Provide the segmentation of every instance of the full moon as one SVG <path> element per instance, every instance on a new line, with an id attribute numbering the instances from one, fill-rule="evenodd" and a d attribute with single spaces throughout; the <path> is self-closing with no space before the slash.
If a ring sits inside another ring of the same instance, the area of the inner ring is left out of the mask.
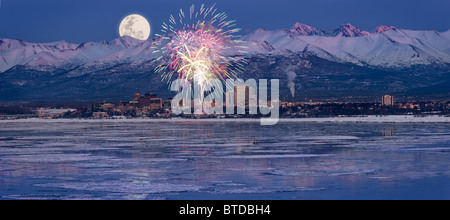
<path id="1" fill-rule="evenodd" d="M 142 16 L 137 14 L 133 14 L 124 18 L 121 23 L 119 29 L 119 33 L 121 37 L 125 36 L 129 36 L 139 40 L 146 40 L 149 38 L 151 31 L 149 22 Z"/>

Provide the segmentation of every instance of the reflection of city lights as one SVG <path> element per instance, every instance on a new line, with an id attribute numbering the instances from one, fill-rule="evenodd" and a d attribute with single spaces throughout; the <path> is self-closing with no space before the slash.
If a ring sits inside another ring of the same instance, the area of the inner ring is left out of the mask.
<path id="1" fill-rule="evenodd" d="M 383 129 L 382 134 L 382 136 L 387 137 L 395 136 L 394 135 L 394 131 L 391 127 L 390 129 Z"/>

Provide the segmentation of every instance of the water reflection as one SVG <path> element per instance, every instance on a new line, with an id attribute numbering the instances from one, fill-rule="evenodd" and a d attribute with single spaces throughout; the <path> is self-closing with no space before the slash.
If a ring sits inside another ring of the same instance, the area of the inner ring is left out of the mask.
<path id="1" fill-rule="evenodd" d="M 336 123 L 281 124 L 270 127 L 262 127 L 257 123 L 199 123 L 103 122 L 38 123 L 1 122 L 0 135 L 0 198 L 50 198 L 61 199 L 83 198 L 156 199 L 179 198 L 194 194 L 208 198 L 226 198 L 245 199 L 252 195 L 258 195 L 267 198 L 298 199 L 307 196 L 314 198 L 332 198 L 340 193 L 359 193 L 366 196 L 374 196 L 377 188 L 381 186 L 404 189 L 408 183 L 411 193 L 418 191 L 413 181 L 437 178 L 442 181 L 449 179 L 450 126 L 445 124 L 395 125 Z M 449 190 L 445 182 L 438 182 L 434 185 L 444 185 L 443 190 Z M 421 189 L 425 195 L 427 190 Z"/>
<path id="2" fill-rule="evenodd" d="M 395 135 L 394 128 L 390 127 L 392 128 L 383 128 L 382 132 L 382 136 L 386 137 L 390 137 Z"/>

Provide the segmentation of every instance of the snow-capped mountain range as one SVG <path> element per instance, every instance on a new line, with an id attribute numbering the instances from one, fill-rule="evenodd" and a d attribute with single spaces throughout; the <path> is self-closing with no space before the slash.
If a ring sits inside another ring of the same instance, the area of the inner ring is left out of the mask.
<path id="1" fill-rule="evenodd" d="M 126 36 L 115 39 L 110 42 L 105 41 L 97 42 L 90 42 L 79 44 L 62 41 L 50 43 L 31 43 L 19 40 L 7 39 L 0 39 L 0 73 L 18 65 L 25 66 L 38 69 L 56 67 L 68 67 L 88 65 L 105 62 L 128 62 L 143 59 L 149 59 L 152 52 L 152 40 L 142 41 Z"/>
<path id="2" fill-rule="evenodd" d="M 346 24 L 328 32 L 297 22 L 292 28 L 274 31 L 259 29 L 242 37 L 250 54 L 267 54 L 295 52 L 308 53 L 335 62 L 350 63 L 383 67 L 406 67 L 418 64 L 435 64 L 450 63 L 450 30 L 446 32 L 405 30 L 394 27 L 380 26 L 370 33 L 359 29 L 350 24 Z M 0 39 L 0 72 L 3 72 L 15 66 L 19 65 L 38 68 L 59 67 L 68 66 L 72 67 L 102 63 L 139 61 L 153 59 L 155 58 L 152 46 L 153 39 L 142 41 L 125 36 L 111 41 L 91 42 L 79 44 L 62 41 L 50 43 L 31 43 L 19 40 L 7 39 Z"/>
<path id="3" fill-rule="evenodd" d="M 428 31 L 419 31 L 400 29 L 395 27 L 381 26 L 377 27 L 375 31 L 371 33 L 359 29 L 350 24 L 345 24 L 330 32 L 326 32 L 322 30 L 302 24 L 298 23 L 289 29 L 274 31 L 270 31 L 263 29 L 259 29 L 250 34 L 246 35 L 241 39 L 248 43 L 250 51 L 260 53 L 283 53 L 288 51 L 293 52 L 309 53 L 328 60 L 343 63 L 347 62 L 359 65 L 368 65 L 380 67 L 408 67 L 412 65 L 420 65 L 450 63 L 450 30 L 446 32 Z"/>
<path id="4" fill-rule="evenodd" d="M 280 78 L 281 94 L 287 97 L 350 97 L 356 94 L 362 97 L 377 97 L 385 93 L 397 95 L 416 95 L 424 97 L 433 94 L 440 97 L 450 97 L 450 30 L 445 32 L 407 30 L 389 26 L 380 26 L 371 32 L 361 30 L 350 24 L 345 24 L 331 31 L 326 31 L 296 22 L 291 28 L 273 31 L 260 29 L 241 37 L 242 42 L 247 49 L 247 53 L 243 54 L 228 51 L 230 55 L 246 56 L 249 61 L 247 69 L 239 78 Z M 63 41 L 48 43 L 32 43 L 19 40 L 0 38 L 0 100 L 70 100 L 75 98 L 81 100 L 94 100 L 114 98 L 124 100 L 136 92 L 144 93 L 150 91 L 170 97 L 166 82 L 162 82 L 161 77 L 153 72 L 155 65 L 152 61 L 159 55 L 154 53 L 154 42 L 161 39 L 157 37 L 144 41 L 125 36 L 111 41 L 89 42 L 80 44 Z"/>

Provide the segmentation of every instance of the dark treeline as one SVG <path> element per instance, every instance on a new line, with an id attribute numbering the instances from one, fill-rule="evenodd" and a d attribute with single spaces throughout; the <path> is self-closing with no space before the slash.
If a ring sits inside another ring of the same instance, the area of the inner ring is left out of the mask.
<path id="1" fill-rule="evenodd" d="M 32 108 L 27 106 L 0 106 L 0 115 L 17 115 L 34 114 L 35 112 L 36 111 Z"/>

